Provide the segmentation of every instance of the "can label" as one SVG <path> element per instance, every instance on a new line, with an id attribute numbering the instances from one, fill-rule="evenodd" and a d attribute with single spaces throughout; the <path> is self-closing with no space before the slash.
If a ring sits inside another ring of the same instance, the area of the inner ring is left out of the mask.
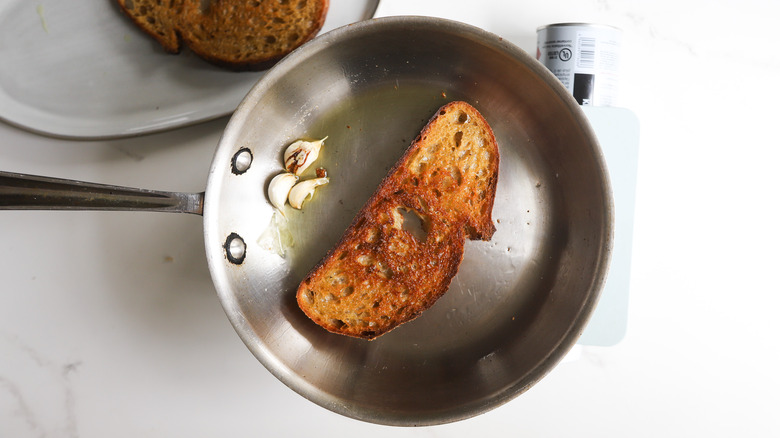
<path id="1" fill-rule="evenodd" d="M 549 69 L 575 98 L 580 105 L 607 106 L 618 106 L 621 33 L 619 29 L 608 26 L 578 23 L 565 23 L 544 26 L 537 29 L 537 59 Z"/>

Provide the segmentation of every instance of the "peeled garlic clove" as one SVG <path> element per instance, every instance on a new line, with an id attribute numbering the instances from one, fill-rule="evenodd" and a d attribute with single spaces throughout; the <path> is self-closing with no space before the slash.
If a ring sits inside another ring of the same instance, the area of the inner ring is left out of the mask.
<path id="1" fill-rule="evenodd" d="M 274 177 L 271 181 L 268 188 L 268 196 L 270 201 L 274 207 L 275 207 L 281 212 L 287 200 L 288 196 L 298 180 L 298 176 L 285 172 Z"/>
<path id="2" fill-rule="evenodd" d="M 318 158 L 319 152 L 324 142 L 328 138 L 327 136 L 321 140 L 309 141 L 299 140 L 293 143 L 285 149 L 284 158 L 285 168 L 290 172 L 298 176 Z"/>
<path id="3" fill-rule="evenodd" d="M 294 185 L 289 193 L 288 200 L 289 198 L 290 205 L 297 209 L 301 209 L 304 201 L 313 195 L 316 188 L 329 182 L 329 178 L 316 178 L 300 182 Z"/>

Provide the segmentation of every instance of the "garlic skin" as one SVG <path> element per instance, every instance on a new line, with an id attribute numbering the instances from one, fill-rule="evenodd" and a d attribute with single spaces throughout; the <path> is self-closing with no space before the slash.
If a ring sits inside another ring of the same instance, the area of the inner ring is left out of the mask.
<path id="1" fill-rule="evenodd" d="M 277 208 L 284 216 L 283 208 L 287 200 L 292 188 L 296 185 L 299 177 L 290 173 L 284 172 L 274 177 L 271 181 L 268 188 L 268 197 L 273 206 Z"/>
<path id="2" fill-rule="evenodd" d="M 286 169 L 295 175 L 299 175 L 303 172 L 318 158 L 319 152 L 325 141 L 328 137 L 326 137 L 320 140 L 312 141 L 298 140 L 287 147 L 284 154 L 284 164 Z"/>
<path id="3" fill-rule="evenodd" d="M 294 185 L 290 191 L 288 197 L 289 202 L 292 207 L 297 209 L 301 209 L 304 201 L 313 195 L 316 188 L 329 182 L 329 178 L 325 177 L 323 178 L 316 178 L 302 181 Z"/>

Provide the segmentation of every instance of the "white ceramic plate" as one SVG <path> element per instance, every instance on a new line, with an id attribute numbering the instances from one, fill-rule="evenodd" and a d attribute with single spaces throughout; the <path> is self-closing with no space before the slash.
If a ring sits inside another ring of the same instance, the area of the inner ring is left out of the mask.
<path id="1" fill-rule="evenodd" d="M 59 137 L 84 139 L 124 137 L 165 130 L 230 114 L 263 73 L 259 72 L 230 72 L 208 64 L 186 50 L 176 56 L 165 53 L 157 43 L 133 25 L 120 11 L 113 0 L 0 0 L 0 118 L 10 123 L 35 132 Z M 372 18 L 380 0 L 331 0 L 328 15 L 321 33 L 358 21 Z"/>

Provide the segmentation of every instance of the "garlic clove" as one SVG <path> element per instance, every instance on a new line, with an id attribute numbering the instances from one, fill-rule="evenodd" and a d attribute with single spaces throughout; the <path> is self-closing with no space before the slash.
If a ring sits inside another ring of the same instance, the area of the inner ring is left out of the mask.
<path id="1" fill-rule="evenodd" d="M 325 141 L 328 137 L 326 137 L 320 140 L 312 141 L 298 140 L 287 147 L 284 154 L 284 164 L 286 169 L 290 172 L 296 175 L 300 175 L 304 171 L 318 158 L 319 152 Z"/>
<path id="2" fill-rule="evenodd" d="M 329 178 L 326 177 L 322 178 L 316 178 L 302 181 L 294 185 L 290 191 L 288 198 L 291 206 L 297 209 L 301 209 L 304 201 L 313 195 L 316 188 L 329 182 Z"/>
<path id="3" fill-rule="evenodd" d="M 290 173 L 284 172 L 274 177 L 271 181 L 268 188 L 268 197 L 273 206 L 277 208 L 283 214 L 283 209 L 291 190 L 298 181 L 299 177 Z"/>

